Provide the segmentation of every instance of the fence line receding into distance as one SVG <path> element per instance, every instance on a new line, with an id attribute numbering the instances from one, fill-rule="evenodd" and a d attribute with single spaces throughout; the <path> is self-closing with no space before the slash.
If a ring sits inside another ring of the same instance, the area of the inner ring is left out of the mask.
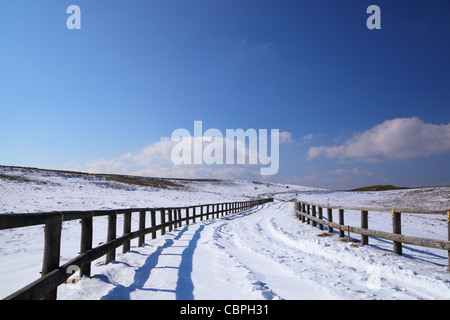
<path id="1" fill-rule="evenodd" d="M 246 201 L 210 204 L 183 207 L 159 208 L 138 208 L 111 210 L 71 211 L 24 214 L 0 214 L 0 230 L 18 228 L 36 225 L 45 225 L 44 232 L 44 247 L 41 277 L 23 288 L 4 298 L 6 300 L 24 300 L 39 299 L 54 300 L 57 296 L 57 287 L 64 282 L 73 274 L 72 270 L 79 270 L 81 275 L 91 276 L 91 262 L 106 255 L 105 264 L 115 260 L 116 248 L 123 246 L 123 254 L 130 249 L 130 243 L 132 239 L 138 238 L 138 246 L 143 246 L 146 234 L 152 233 L 152 239 L 156 239 L 156 232 L 160 230 L 162 236 L 166 232 L 182 226 L 182 221 L 188 225 L 199 220 L 214 218 L 240 212 L 261 204 L 272 202 L 272 198 Z M 80 254 L 63 265 L 60 264 L 62 222 L 72 220 L 80 220 L 81 224 L 80 247 Z M 93 217 L 108 216 L 107 235 L 107 241 L 92 249 L 93 235 Z M 131 232 L 131 221 L 132 213 L 139 213 L 139 229 Z M 123 215 L 123 235 L 118 237 L 116 233 L 117 227 L 117 215 Z M 150 216 L 150 227 L 146 227 L 146 217 L 148 211 Z M 159 217 L 160 224 L 156 224 Z"/>
<path id="2" fill-rule="evenodd" d="M 368 208 L 360 209 L 361 215 L 361 227 L 355 227 L 344 224 L 344 208 L 338 208 L 338 215 L 339 223 L 333 222 L 333 208 L 301 201 L 294 201 L 294 207 L 295 213 L 298 219 L 314 226 L 318 226 L 319 230 L 323 230 L 324 225 L 328 227 L 328 232 L 333 233 L 334 229 L 339 230 L 339 236 L 344 239 L 346 231 L 352 233 L 356 233 L 361 235 L 361 245 L 369 245 L 369 236 L 393 241 L 393 252 L 402 256 L 402 243 L 425 247 L 440 249 L 448 251 L 448 271 L 450 271 L 450 211 L 447 211 L 448 235 L 448 241 L 442 240 L 409 236 L 401 234 L 401 214 L 400 210 L 392 209 L 392 221 L 393 233 L 370 229 L 368 227 Z M 326 210 L 327 219 L 324 219 L 324 209 Z M 359 210 L 356 208 L 345 208 L 352 210 Z"/>

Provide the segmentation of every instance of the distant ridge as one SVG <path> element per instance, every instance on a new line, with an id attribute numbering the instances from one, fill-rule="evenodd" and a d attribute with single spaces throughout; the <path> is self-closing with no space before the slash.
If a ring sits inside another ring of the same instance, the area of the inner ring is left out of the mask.
<path id="1" fill-rule="evenodd" d="M 409 189 L 411 188 L 403 187 L 399 187 L 392 185 L 372 185 L 374 186 L 369 186 L 353 189 L 348 191 L 383 191 L 396 190 Z"/>

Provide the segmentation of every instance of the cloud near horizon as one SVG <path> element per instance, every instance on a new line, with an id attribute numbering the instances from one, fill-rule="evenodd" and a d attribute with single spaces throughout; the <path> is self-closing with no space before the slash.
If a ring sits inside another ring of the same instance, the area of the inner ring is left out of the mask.
<path id="1" fill-rule="evenodd" d="M 361 133 L 357 133 L 351 138 L 347 140 L 342 144 L 329 147 L 327 146 L 312 146 L 307 152 L 307 156 L 308 160 L 321 157 L 327 158 L 346 159 L 352 159 L 357 161 L 370 162 L 374 163 L 386 160 L 392 160 L 405 159 L 419 157 L 426 157 L 435 154 L 450 153 L 450 124 L 437 125 L 429 123 L 425 123 L 420 119 L 416 117 L 410 118 L 398 118 L 390 120 L 386 120 L 382 123 L 377 125 L 372 128 Z"/>
<path id="2" fill-rule="evenodd" d="M 248 179 L 253 180 L 261 178 L 260 167 L 267 167 L 266 165 L 256 164 L 249 164 L 248 160 L 250 155 L 254 156 L 255 151 L 250 149 L 246 146 L 240 145 L 236 140 L 235 156 L 240 153 L 245 153 L 244 156 L 246 160 L 246 164 L 207 164 L 204 162 L 201 164 L 174 164 L 171 157 L 173 148 L 180 142 L 174 141 L 167 137 L 162 137 L 159 141 L 149 145 L 136 152 L 129 152 L 115 159 L 108 159 L 102 158 L 91 161 L 87 163 L 81 168 L 76 168 L 91 173 L 103 173 L 161 177 L 180 178 L 206 178 L 229 179 Z M 288 144 L 294 141 L 291 133 L 284 131 L 280 131 L 279 139 L 280 144 Z M 206 138 L 203 142 L 203 152 L 209 143 Z M 225 143 L 226 137 L 218 139 L 224 139 L 218 143 Z M 190 139 L 196 139 L 194 136 Z"/>

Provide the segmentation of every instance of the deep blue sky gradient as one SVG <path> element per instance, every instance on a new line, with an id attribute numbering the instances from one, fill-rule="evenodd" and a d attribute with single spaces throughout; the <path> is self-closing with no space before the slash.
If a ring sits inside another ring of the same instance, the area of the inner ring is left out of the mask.
<path id="1" fill-rule="evenodd" d="M 357 132 L 368 130 L 387 119 L 417 117 L 427 123 L 448 124 L 450 120 L 450 1 L 352 1 L 182 0 L 159 1 L 153 0 L 93 0 L 49 1 L 2 0 L 0 7 L 0 164 L 63 169 L 101 158 L 112 159 L 128 152 L 134 152 L 171 134 L 177 128 L 193 129 L 193 120 L 203 120 L 204 129 L 251 128 L 275 128 L 292 133 L 297 143 L 281 147 L 280 174 L 272 179 L 326 187 L 343 188 L 384 182 L 400 185 L 421 185 L 450 184 L 449 154 L 373 164 L 338 161 L 334 159 L 306 160 L 306 151 L 312 146 L 340 144 Z M 82 30 L 66 29 L 66 8 L 73 3 L 81 7 L 82 13 Z M 381 6 L 382 30 L 366 29 L 366 9 L 371 3 Z M 355 176 L 339 181 L 329 178 L 329 172 L 337 168 L 355 168 L 373 173 L 369 176 Z M 303 139 L 311 133 L 314 139 Z"/>

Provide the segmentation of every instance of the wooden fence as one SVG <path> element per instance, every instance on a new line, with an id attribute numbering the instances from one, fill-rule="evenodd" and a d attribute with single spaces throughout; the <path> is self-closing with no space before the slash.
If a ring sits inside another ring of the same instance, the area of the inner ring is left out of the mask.
<path id="1" fill-rule="evenodd" d="M 322 230 L 325 224 L 328 228 L 328 232 L 332 233 L 334 228 L 339 230 L 339 237 L 345 237 L 345 231 L 352 233 L 356 233 L 361 235 L 361 245 L 365 245 L 369 244 L 369 236 L 393 241 L 393 253 L 402 255 L 402 243 L 425 247 L 448 250 L 448 270 L 450 273 L 450 211 L 447 211 L 448 233 L 448 241 L 402 235 L 401 228 L 401 214 L 400 210 L 392 209 L 392 220 L 393 232 L 391 233 L 382 231 L 374 230 L 368 228 L 368 209 L 363 209 L 346 207 L 346 210 L 360 210 L 361 214 L 361 227 L 355 227 L 344 224 L 344 208 L 338 208 L 338 217 L 339 223 L 333 222 L 333 208 L 325 207 L 319 205 L 306 202 L 294 201 L 294 208 L 296 216 L 304 223 L 311 224 Z M 326 209 L 327 219 L 323 219 L 324 209 Z"/>
<path id="2" fill-rule="evenodd" d="M 0 230 L 18 228 L 36 225 L 45 225 L 44 232 L 44 248 L 41 278 L 33 282 L 3 299 L 6 300 L 35 300 L 39 299 L 54 300 L 57 295 L 57 287 L 71 276 L 74 270 L 79 270 L 81 275 L 91 276 L 91 262 L 106 255 L 105 264 L 115 260 L 116 248 L 123 246 L 123 254 L 130 249 L 130 243 L 132 239 L 138 238 L 138 246 L 143 246 L 146 234 L 152 233 L 152 239 L 156 239 L 156 233 L 159 229 L 162 235 L 174 228 L 181 227 L 183 221 L 188 225 L 204 218 L 209 219 L 243 211 L 255 206 L 274 201 L 271 198 L 246 201 L 199 205 L 186 207 L 156 208 L 141 208 L 110 210 L 78 211 L 71 211 L 23 214 L 0 214 Z M 63 265 L 60 265 L 60 255 L 62 222 L 81 219 L 80 254 Z M 92 249 L 93 233 L 93 217 L 108 216 L 107 241 Z M 116 234 L 117 224 L 117 215 L 124 215 L 123 235 L 118 238 Z M 132 213 L 139 213 L 139 229 L 131 232 L 131 221 Z M 146 212 L 150 212 L 150 227 L 146 227 Z M 157 224 L 157 214 L 159 214 L 159 224 Z"/>

